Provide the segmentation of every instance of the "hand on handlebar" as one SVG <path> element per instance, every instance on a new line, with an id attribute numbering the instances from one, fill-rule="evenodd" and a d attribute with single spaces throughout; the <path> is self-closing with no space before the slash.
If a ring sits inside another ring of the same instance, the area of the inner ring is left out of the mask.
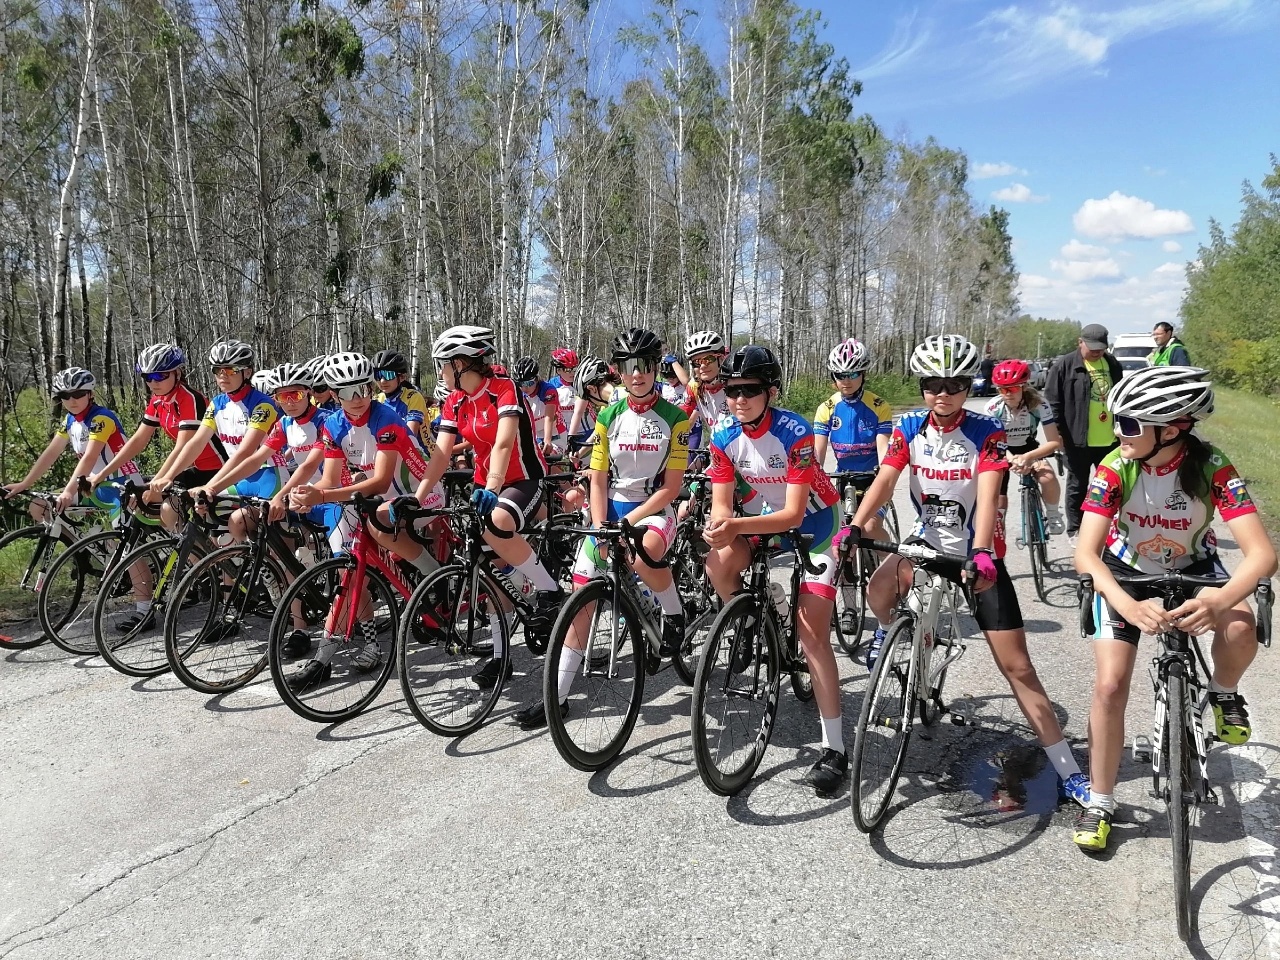
<path id="1" fill-rule="evenodd" d="M 295 508 L 308 509 L 323 502 L 323 490 L 311 484 L 301 484 L 293 489 L 290 498 Z"/>
<path id="2" fill-rule="evenodd" d="M 1212 631 L 1228 608 L 1224 605 L 1221 588 L 1202 587 L 1197 595 L 1168 613 L 1177 628 L 1193 636 L 1197 636 Z"/>
<path id="3" fill-rule="evenodd" d="M 1163 601 L 1159 599 L 1151 599 L 1139 601 L 1126 597 L 1119 606 L 1112 604 L 1118 614 L 1128 623 L 1149 635 L 1157 634 L 1175 625 L 1171 611 L 1164 610 Z"/>
<path id="4" fill-rule="evenodd" d="M 970 557 L 970 561 L 977 572 L 977 577 L 973 579 L 972 586 L 975 593 L 983 592 L 995 584 L 998 574 L 992 555 L 984 551 L 973 551 Z M 967 570 L 964 575 L 967 582 L 970 578 Z"/>
<path id="5" fill-rule="evenodd" d="M 737 534 L 737 525 L 736 518 L 713 518 L 708 519 L 703 531 L 703 539 L 710 547 L 718 549 L 729 544 Z"/>
<path id="6" fill-rule="evenodd" d="M 278 522 L 284 518 L 287 509 L 286 500 L 287 495 L 280 491 L 269 501 L 267 517 L 269 522 Z"/>
<path id="7" fill-rule="evenodd" d="M 473 491 L 470 500 L 480 516 L 486 518 L 491 514 L 498 504 L 498 495 L 489 489 L 481 487 Z"/>

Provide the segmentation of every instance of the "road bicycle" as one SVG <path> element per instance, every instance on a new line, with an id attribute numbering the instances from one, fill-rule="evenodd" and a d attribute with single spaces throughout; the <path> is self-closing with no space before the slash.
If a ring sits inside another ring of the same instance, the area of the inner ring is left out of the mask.
<path id="1" fill-rule="evenodd" d="M 682 602 L 686 623 L 685 635 L 679 654 L 672 662 L 676 672 L 685 684 L 693 684 L 698 660 L 707 631 L 720 607 L 719 600 L 706 572 L 706 559 L 709 549 L 702 536 L 706 516 L 709 512 L 711 488 L 704 473 L 686 474 L 687 496 L 681 496 L 688 501 L 686 516 L 678 522 L 672 543 L 667 555 L 674 580 Z"/>
<path id="2" fill-rule="evenodd" d="M 1156 635 L 1157 649 L 1150 670 L 1155 702 L 1152 738 L 1149 744 L 1135 737 L 1135 760 L 1152 762 L 1152 784 L 1150 796 L 1166 804 L 1173 855 L 1174 903 L 1179 937 L 1187 942 L 1197 929 L 1192 909 L 1190 874 L 1192 839 L 1201 805 L 1216 805 L 1219 800 L 1208 779 L 1207 752 L 1215 731 L 1206 685 L 1212 675 L 1197 638 L 1173 627 Z M 1222 578 L 1171 573 L 1155 575 L 1114 575 L 1120 585 L 1137 587 L 1163 599 L 1166 611 L 1182 605 L 1200 587 L 1221 586 Z M 1103 616 L 1102 600 L 1095 592 L 1092 578 L 1080 576 L 1079 591 L 1082 637 L 1093 639 L 1099 619 Z M 1260 643 L 1270 647 L 1273 595 L 1270 579 L 1260 580 L 1253 596 L 1257 605 L 1257 636 Z"/>
<path id="3" fill-rule="evenodd" d="M 250 682 L 267 667 L 272 622 L 288 583 L 303 574 L 311 564 L 328 559 L 331 555 L 325 527 L 295 514 L 287 514 L 284 522 L 269 522 L 270 500 L 254 497 L 219 497 L 215 501 L 235 503 L 246 514 L 254 529 L 246 541 L 219 548 L 194 562 L 178 584 L 164 617 L 165 659 L 176 677 L 189 688 L 209 695 L 230 692 Z"/>
<path id="4" fill-rule="evenodd" d="M 832 615 L 832 628 L 840 648 L 855 659 L 863 648 L 862 638 L 866 623 L 866 586 L 879 563 L 879 558 L 867 547 L 855 547 L 848 536 L 843 536 L 837 547 L 836 603 Z M 842 530 L 850 528 L 860 501 L 875 478 L 874 472 L 838 472 L 831 475 L 832 482 L 842 494 Z M 896 509 L 890 500 L 883 511 L 882 521 L 889 539 L 895 541 L 899 539 Z"/>
<path id="5" fill-rule="evenodd" d="M 1028 550 L 1033 580 L 1037 595 L 1042 602 L 1048 602 L 1045 578 L 1048 567 L 1047 545 L 1049 538 L 1045 513 L 1039 483 L 1033 471 L 1020 475 L 1021 519 L 1021 532 L 1016 541 L 1017 546 Z M 1060 452 L 1055 457 L 1058 474 L 1063 475 L 1063 460 Z"/>
<path id="6" fill-rule="evenodd" d="M 774 537 L 752 537 L 752 555 L 744 588 L 726 602 L 711 625 L 699 659 L 691 710 L 693 754 L 699 775 L 710 791 L 725 796 L 736 794 L 751 780 L 767 749 L 775 723 L 783 673 L 789 674 L 793 691 L 803 703 L 813 699 L 812 680 L 798 640 L 798 603 L 787 604 L 780 593 L 776 599 L 769 572 L 769 558 L 774 552 Z M 804 572 L 821 573 L 808 559 L 813 537 L 795 530 L 785 534 L 785 551 L 792 554 L 789 597 L 797 599 Z"/>
<path id="7" fill-rule="evenodd" d="M 968 559 L 942 553 L 926 544 L 864 540 L 857 545 L 910 560 L 914 565 L 913 585 L 899 602 L 897 616 L 887 630 L 868 683 L 858 718 L 850 766 L 852 815 L 860 831 L 869 832 L 880 823 L 894 796 L 916 719 L 928 726 L 934 724 L 947 712 L 943 691 L 948 670 L 967 650 L 959 624 L 963 591 L 954 581 L 964 572 L 976 577 L 976 570 Z"/>

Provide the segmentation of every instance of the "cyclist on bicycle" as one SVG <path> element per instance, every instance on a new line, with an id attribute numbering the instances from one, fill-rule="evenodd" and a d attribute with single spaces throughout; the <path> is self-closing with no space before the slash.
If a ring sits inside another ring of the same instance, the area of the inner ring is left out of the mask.
<path id="1" fill-rule="evenodd" d="M 371 359 L 375 372 L 375 379 L 381 392 L 377 398 L 379 402 L 389 405 L 406 423 L 413 436 L 421 442 L 423 425 L 426 420 L 427 405 L 425 397 L 410 383 L 408 362 L 404 356 L 393 350 L 387 349 L 375 354 Z"/>
<path id="2" fill-rule="evenodd" d="M 688 456 L 689 418 L 684 411 L 661 398 L 656 384 L 662 341 L 648 329 L 632 328 L 615 338 L 612 357 L 621 373 L 625 394 L 601 410 L 596 420 L 589 471 L 591 524 L 596 527 L 622 520 L 644 528 L 643 543 L 645 551 L 662 565 L 652 567 L 638 554 L 631 566 L 659 600 L 663 616 L 661 656 L 676 656 L 684 640 L 684 615 L 680 597 L 665 556 L 675 535 L 676 524 L 671 505 L 680 490 Z M 566 699 L 585 649 L 588 614 L 571 629 L 559 667 L 560 710 L 566 710 Z M 573 573 L 574 585 L 580 587 L 605 568 L 605 546 L 592 538 L 582 539 Z M 547 722 L 543 703 L 537 703 L 517 714 L 517 722 L 525 728 L 540 727 Z"/>
<path id="3" fill-rule="evenodd" d="M 666 354 L 663 359 L 661 367 L 662 384 L 661 391 L 663 399 L 678 406 L 685 402 L 687 395 L 687 391 L 676 370 L 677 358 L 674 354 Z"/>
<path id="4" fill-rule="evenodd" d="M 576 369 L 573 382 L 574 410 L 569 430 L 570 447 L 590 444 L 594 435 L 597 413 L 612 401 L 618 380 L 606 362 L 599 357 L 586 356 Z"/>
<path id="5" fill-rule="evenodd" d="M 512 367 L 512 376 L 529 409 L 533 422 L 536 436 L 540 435 L 542 452 L 547 457 L 557 456 L 563 452 L 565 427 L 560 406 L 558 390 L 549 383 L 540 379 L 537 360 L 532 357 L 526 356 L 518 359 Z"/>
<path id="6" fill-rule="evenodd" d="M 1277 556 L 1243 480 L 1224 452 L 1200 439 L 1192 430 L 1213 413 L 1214 395 L 1203 368 L 1159 366 L 1134 372 L 1114 386 L 1106 398 L 1120 446 L 1104 458 L 1087 488 L 1075 561 L 1077 572 L 1093 576 L 1095 591 L 1095 683 L 1089 723 L 1090 763 L 1094 789 L 1072 832 L 1075 843 L 1087 851 L 1105 850 L 1115 803 L 1112 795 L 1124 742 L 1124 717 L 1140 634 L 1156 634 L 1173 626 L 1195 636 L 1212 632 L 1212 673 L 1208 693 L 1218 738 L 1229 744 L 1244 744 L 1251 736 L 1250 718 L 1237 685 L 1257 652 L 1254 617 L 1246 601 L 1260 579 L 1272 576 L 1277 570 Z M 1114 574 L 1176 572 L 1194 576 L 1220 576 L 1222 587 L 1201 589 L 1179 608 L 1167 612 L 1157 594 L 1117 583 Z M 1220 561 L 1211 524 L 1215 510 L 1245 555 L 1230 578 Z"/>
<path id="7" fill-rule="evenodd" d="M 79 367 L 70 367 L 55 374 L 52 383 L 53 398 L 62 404 L 64 415 L 47 446 L 21 480 L 0 488 L 3 500 L 27 490 L 44 476 L 69 444 L 78 461 L 63 491 L 56 497 L 56 509 L 60 511 L 79 502 L 79 481 L 103 470 L 125 445 L 124 432 L 119 419 L 114 412 L 96 403 L 94 395 L 97 380 L 90 371 Z M 120 513 L 120 493 L 113 487 L 88 494 L 92 504 L 108 511 L 113 518 Z M 130 459 L 114 465 L 110 478 L 140 478 L 136 464 Z M 38 522 L 44 520 L 47 512 L 42 503 L 33 499 L 28 507 L 32 518 Z"/>
<path id="8" fill-rule="evenodd" d="M 707 446 L 712 432 L 719 421 L 731 418 L 726 399 L 722 377 L 722 367 L 729 350 L 723 338 L 717 331 L 697 331 L 687 338 L 685 353 L 693 370 L 693 379 L 677 363 L 674 367 L 687 392 L 682 408 L 692 416 L 695 426 L 691 449 L 701 449 Z"/>
<path id="9" fill-rule="evenodd" d="M 965 411 L 964 404 L 981 361 L 978 349 L 963 336 L 931 336 L 915 348 L 910 360 L 911 371 L 918 376 L 926 407 L 903 415 L 895 428 L 877 476 L 860 505 L 852 525 L 854 536 L 891 495 L 901 473 L 910 469 L 911 498 L 919 514 L 907 542 L 921 542 L 949 555 L 968 556 L 978 571 L 970 606 L 998 667 L 1063 783 L 1063 792 L 1083 805 L 1088 795 L 1088 778 L 1080 771 L 1029 656 L 1024 625 L 1016 591 L 1003 560 L 1004 544 L 996 529 L 1000 477 L 1007 469 L 1005 432 L 999 420 Z M 899 601 L 913 585 L 913 565 L 906 559 L 880 564 L 866 586 L 867 604 L 879 621 L 867 659 L 868 668 L 873 667 Z"/>
<path id="10" fill-rule="evenodd" d="M 1010 359 L 995 365 L 991 380 L 1000 394 L 987 403 L 984 413 L 998 419 L 1004 424 L 1008 446 L 1007 457 L 1010 463 L 1010 471 L 1023 475 L 1033 472 L 1039 485 L 1045 513 L 1046 531 L 1049 535 L 1063 534 L 1065 527 L 1059 504 L 1060 486 L 1046 457 L 1061 449 L 1062 443 L 1051 408 L 1032 385 L 1029 365 L 1022 360 Z M 1000 504 L 1001 530 L 1008 501 L 1009 471 L 1002 474 Z M 1046 442 L 1039 444 L 1036 433 L 1042 426 Z"/>
<path id="11" fill-rule="evenodd" d="M 578 355 L 573 349 L 563 348 L 552 349 L 550 368 L 552 375 L 548 383 L 557 390 L 559 404 L 562 414 L 573 407 L 575 398 L 574 381 L 579 362 Z"/>
<path id="12" fill-rule="evenodd" d="M 433 355 L 443 381 L 452 389 L 442 409 L 438 445 L 416 492 L 423 503 L 450 464 L 456 439 L 463 438 L 472 444 L 475 454 L 475 487 L 470 500 L 485 522 L 484 541 L 494 554 L 529 581 L 536 593 L 528 628 L 544 635 L 549 629 L 565 594 L 521 534 L 539 505 L 541 480 L 546 474 L 546 466 L 534 436 L 532 420 L 511 379 L 493 375 L 491 361 L 496 351 L 492 329 L 462 324 L 445 330 L 433 344 Z M 501 651 L 497 651 L 473 678 L 479 686 L 488 688 L 498 681 Z M 395 551 L 410 563 L 424 551 L 411 541 Z"/>
<path id="13" fill-rule="evenodd" d="M 712 434 L 707 474 L 712 486 L 711 510 L 702 536 L 711 548 L 707 558 L 707 573 L 722 601 L 742 589 L 741 575 L 751 564 L 752 550 L 748 537 L 768 537 L 797 529 L 813 537 L 809 559 L 819 573 L 805 572 L 798 599 L 798 633 L 809 667 L 821 720 L 823 752 L 806 777 L 820 797 L 835 793 L 847 775 L 848 762 L 843 739 L 838 670 L 829 640 L 836 565 L 831 543 L 839 525 L 834 507 L 839 497 L 813 456 L 813 428 L 803 417 L 772 405 L 781 387 L 781 368 L 770 349 L 750 344 L 735 352 L 726 365 L 727 384 L 721 392 L 728 402 L 729 419 L 721 421 Z M 735 517 L 735 493 L 739 477 L 756 493 Z"/>

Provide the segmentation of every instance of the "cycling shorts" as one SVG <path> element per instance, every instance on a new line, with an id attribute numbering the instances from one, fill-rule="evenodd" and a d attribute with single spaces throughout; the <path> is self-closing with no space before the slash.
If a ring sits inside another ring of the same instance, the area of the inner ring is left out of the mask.
<path id="1" fill-rule="evenodd" d="M 834 602 L 835 596 L 834 582 L 837 570 L 834 541 L 838 525 L 835 509 L 831 508 L 806 516 L 800 528 L 800 534 L 812 536 L 813 540 L 809 548 L 809 562 L 817 569 L 816 573 L 806 569 L 802 573 L 800 595 L 811 594 Z M 793 552 L 795 548 L 789 537 L 778 535 L 775 539 L 777 552 Z"/>
<path id="2" fill-rule="evenodd" d="M 104 483 L 94 489 L 80 501 L 82 505 L 96 507 L 107 512 L 110 522 L 114 524 L 123 512 L 123 487 Z"/>
<path id="3" fill-rule="evenodd" d="M 1095 627 L 1095 640 L 1116 640 L 1138 645 L 1141 634 L 1140 629 L 1128 623 L 1110 606 L 1100 592 L 1095 592 L 1093 612 Z M 1230 577 L 1217 555 L 1192 563 L 1178 572 L 1191 576 L 1202 577 L 1218 577 L 1225 581 Z M 1150 587 L 1120 584 L 1121 588 L 1131 597 L 1138 600 L 1146 600 L 1160 597 L 1159 592 Z M 1105 553 L 1102 560 L 1112 572 L 1119 576 L 1132 576 L 1140 572 Z M 1190 592 L 1193 597 L 1201 588 L 1195 588 Z"/>
<path id="4" fill-rule="evenodd" d="M 993 560 L 997 573 L 997 578 L 994 585 L 979 593 L 965 590 L 978 628 L 984 632 L 1022 629 L 1025 625 L 1016 590 L 1003 559 L 997 558 Z M 965 586 L 958 575 L 943 575 L 950 581 Z M 913 537 L 904 542 L 929 545 L 922 539 Z"/>
<path id="5" fill-rule="evenodd" d="M 196 487 L 205 486 L 217 473 L 217 469 L 201 469 L 194 467 L 189 467 L 176 476 L 174 483 L 188 490 Z"/>
<path id="6" fill-rule="evenodd" d="M 515 521 L 514 533 L 519 534 L 536 512 L 540 502 L 540 484 L 537 479 L 518 481 L 504 488 L 499 494 L 499 500 L 495 510 L 505 510 Z M 495 527 L 491 517 L 486 522 L 486 530 L 504 535 Z"/>
<path id="7" fill-rule="evenodd" d="M 242 496 L 253 496 L 268 500 L 275 496 L 281 489 L 287 476 L 278 468 L 270 465 L 261 469 L 250 476 L 237 482 L 227 493 Z"/>
<path id="8" fill-rule="evenodd" d="M 574 586 L 580 586 L 607 568 L 607 560 L 599 553 L 595 537 L 584 537 L 580 543 L 573 571 Z M 669 507 L 661 512 L 638 521 L 635 526 L 655 531 L 662 538 L 664 554 L 670 548 L 675 536 L 677 524 L 674 512 Z M 607 520 L 616 523 L 636 507 L 636 503 L 611 500 L 608 505 Z"/>

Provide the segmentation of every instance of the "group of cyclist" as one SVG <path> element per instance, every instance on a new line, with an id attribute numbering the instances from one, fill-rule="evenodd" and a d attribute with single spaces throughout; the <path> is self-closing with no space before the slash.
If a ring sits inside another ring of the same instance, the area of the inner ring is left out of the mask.
<path id="1" fill-rule="evenodd" d="M 731 351 L 720 333 L 699 330 L 687 339 L 682 362 L 649 330 L 632 328 L 617 336 L 607 359 L 558 348 L 544 380 L 536 357 L 519 357 L 505 374 L 492 329 L 471 325 L 448 328 L 431 345 L 438 380 L 429 400 L 411 384 L 406 358 L 390 349 L 371 357 L 349 352 L 259 370 L 254 348 L 234 339 L 215 344 L 207 357 L 218 392 L 210 401 L 187 383 L 187 358 L 177 346 L 165 343 L 142 350 L 135 367 L 151 396 L 137 430 L 129 437 L 116 414 L 96 403 L 94 374 L 75 367 L 57 373 L 52 387 L 64 414 L 48 446 L 21 480 L 0 489 L 5 498 L 33 487 L 69 444 L 78 460 L 55 508 L 74 503 L 83 487 L 103 509 L 121 510 L 116 480 L 141 477 L 135 460 L 160 428 L 174 443 L 140 499 L 170 529 L 180 522 L 163 498 L 175 483 L 208 505 L 224 492 L 269 499 L 271 521 L 293 511 L 326 528 L 334 553 L 349 552 L 358 521 L 351 502 L 358 495 L 385 498 L 373 537 L 399 561 L 430 574 L 438 559 L 391 509 L 393 498 L 412 496 L 425 506 L 444 504 L 443 478 L 465 452 L 472 471 L 471 507 L 483 518 L 485 546 L 533 593 L 529 630 L 547 633 L 565 599 L 564 589 L 523 535 L 541 507 L 540 486 L 550 459 L 585 450 L 585 483 L 565 493 L 564 510 L 581 510 L 594 528 L 623 521 L 641 530 L 643 548 L 630 563 L 662 609 L 662 656 L 677 656 L 687 627 L 681 597 L 666 561 L 687 469 L 704 467 L 712 496 L 704 533 L 708 579 L 723 602 L 741 590 L 755 541 L 809 553 L 797 599 L 798 631 L 818 704 L 822 750 L 806 777 L 820 797 L 837 793 L 848 774 L 838 668 L 830 640 L 838 567 L 834 545 L 840 536 L 883 538 L 882 512 L 906 471 L 916 515 L 906 539 L 966 560 L 971 609 L 999 669 L 1060 779 L 1062 794 L 1081 805 L 1073 840 L 1090 852 L 1106 849 L 1137 637 L 1175 624 L 1192 634 L 1213 634 L 1211 696 L 1218 738 L 1240 744 L 1250 737 L 1249 713 L 1237 687 L 1256 650 L 1247 594 L 1276 568 L 1276 557 L 1245 486 L 1225 454 L 1200 440 L 1193 429 L 1213 411 L 1213 391 L 1202 369 L 1154 366 L 1123 379 L 1106 398 L 1119 442 L 1089 485 L 1075 565 L 1093 578 L 1100 598 L 1088 775 L 1080 770 L 1029 655 L 1017 591 L 1005 565 L 1004 515 L 1010 472 L 1035 476 L 1043 495 L 1049 534 L 1063 532 L 1058 484 L 1046 460 L 1060 445 L 1052 411 L 1031 385 L 1028 364 L 1013 359 L 997 365 L 992 378 L 1000 394 L 979 414 L 964 407 L 981 361 L 976 345 L 957 335 L 930 336 L 910 356 L 924 405 L 895 419 L 886 401 L 865 388 L 872 357 L 856 338 L 837 343 L 827 359 L 833 391 L 810 418 L 777 406 L 784 372 L 770 348 L 752 344 Z M 1113 572 L 1214 571 L 1224 580 L 1175 610 L 1118 585 Z M 914 574 L 910 560 L 881 561 L 866 587 L 867 606 L 878 621 L 865 660 L 870 669 Z M 287 680 L 293 690 L 327 682 L 338 641 L 324 633 L 317 644 L 299 621 L 284 652 L 302 662 Z M 542 726 L 550 710 L 568 711 L 567 695 L 586 645 L 586 626 L 573 624 L 560 662 L 559 703 L 531 703 L 515 717 L 526 728 Z M 839 471 L 873 475 L 847 528 L 841 529 L 837 492 L 823 466 L 830 453 Z M 606 542 L 584 537 L 572 566 L 572 584 L 581 586 L 605 566 Z M 1211 523 L 1216 509 L 1245 555 L 1230 577 L 1218 560 Z M 382 662 L 371 613 L 354 669 L 371 671 Z M 481 689 L 494 686 L 509 660 L 497 649 L 472 677 Z M 138 607 L 126 630 L 152 616 L 141 572 L 133 584 Z M 241 540 L 252 532 L 252 517 L 238 510 L 228 518 L 228 535 Z"/>

